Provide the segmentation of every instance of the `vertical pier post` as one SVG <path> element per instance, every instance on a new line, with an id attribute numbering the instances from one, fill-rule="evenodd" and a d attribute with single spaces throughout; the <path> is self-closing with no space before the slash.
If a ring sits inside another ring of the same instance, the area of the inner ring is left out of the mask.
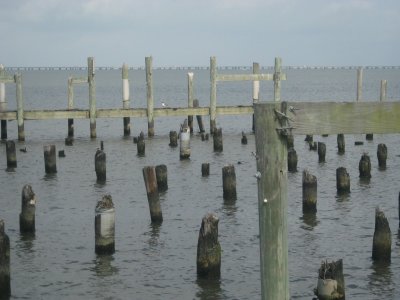
<path id="1" fill-rule="evenodd" d="M 273 77 L 274 83 L 274 101 L 278 102 L 279 101 L 281 100 L 281 79 L 282 69 L 281 62 L 281 58 L 277 57 L 275 59 L 274 73 Z"/>
<path id="2" fill-rule="evenodd" d="M 113 254 L 115 251 L 115 211 L 114 206 L 111 195 L 104 195 L 101 200 L 97 204 L 95 210 L 95 254 Z"/>
<path id="3" fill-rule="evenodd" d="M 357 87 L 356 100 L 357 102 L 361 101 L 362 97 L 362 90 L 363 72 L 363 68 L 361 67 L 359 67 L 357 71 Z"/>
<path id="4" fill-rule="evenodd" d="M 158 191 L 160 192 L 164 192 L 168 190 L 168 183 L 167 166 L 164 164 L 160 165 L 158 165 L 155 167 L 157 182 Z"/>
<path id="5" fill-rule="evenodd" d="M 5 83 L 1 82 L 0 82 L 0 111 L 6 111 L 7 109 L 7 104 L 5 94 Z M 1 120 L 1 138 L 2 140 L 6 140 L 7 138 L 7 120 Z M 0 78 L 5 76 L 5 72 L 4 67 L 1 63 L 0 65 Z"/>
<path id="6" fill-rule="evenodd" d="M 213 134 L 216 128 L 216 106 L 217 74 L 216 58 L 217 57 L 214 56 L 210 57 L 210 85 L 211 83 L 210 90 L 210 133 Z"/>
<path id="7" fill-rule="evenodd" d="M 54 145 L 46 145 L 42 148 L 44 148 L 44 154 L 45 172 L 46 174 L 50 174 L 57 173 L 56 160 L 56 146 Z"/>
<path id="8" fill-rule="evenodd" d="M 92 57 L 88 57 L 88 73 L 89 95 L 89 103 L 90 109 L 89 107 L 90 123 L 90 137 L 92 138 L 96 138 L 96 105 L 95 84 L 95 78 L 94 80 L 95 73 L 94 58 Z"/>
<path id="9" fill-rule="evenodd" d="M 201 133 L 205 132 L 203 124 L 202 117 L 201 115 L 196 115 L 196 117 L 200 133 Z M 199 107 L 199 103 L 198 99 L 194 99 L 193 102 L 193 107 Z"/>
<path id="10" fill-rule="evenodd" d="M 345 143 L 344 134 L 338 134 L 337 136 L 337 140 L 338 154 L 340 154 L 341 155 L 345 153 Z"/>
<path id="11" fill-rule="evenodd" d="M 382 102 L 387 100 L 387 80 L 381 80 L 380 93 L 380 101 Z"/>
<path id="12" fill-rule="evenodd" d="M 130 107 L 130 96 L 129 75 L 129 70 L 128 65 L 124 63 L 122 67 L 122 91 L 123 109 L 129 109 Z M 124 117 L 123 120 L 124 136 L 130 136 L 131 127 L 130 122 L 130 117 Z"/>
<path id="13" fill-rule="evenodd" d="M 97 149 L 96 153 L 95 154 L 95 173 L 96 171 L 97 182 L 102 183 L 104 183 L 106 180 L 106 153 L 102 150 L 104 149 Z"/>
<path id="14" fill-rule="evenodd" d="M 187 75 L 188 79 L 188 106 L 189 108 L 193 108 L 193 100 L 194 102 L 193 95 L 193 79 L 194 75 L 193 72 L 189 72 Z M 193 133 L 193 115 L 188 115 L 188 123 L 190 130 L 191 133 Z"/>
<path id="15" fill-rule="evenodd" d="M 189 159 L 191 154 L 190 141 L 190 130 L 187 123 L 187 119 L 185 119 L 183 125 L 182 123 L 179 136 L 180 142 L 180 159 Z"/>
<path id="16" fill-rule="evenodd" d="M 375 214 L 375 227 L 373 239 L 372 256 L 373 261 L 385 262 L 391 262 L 391 232 L 390 227 L 388 221 L 383 212 L 377 207 Z"/>
<path id="17" fill-rule="evenodd" d="M 22 88 L 22 78 L 21 74 L 17 73 L 19 74 L 14 75 L 14 80 L 16 84 L 16 90 L 17 110 L 17 114 L 18 134 L 18 140 L 21 141 L 25 141 L 24 122 L 24 106 Z"/>
<path id="18" fill-rule="evenodd" d="M 253 104 L 256 103 L 258 103 L 259 99 L 260 89 L 260 81 L 256 80 L 258 81 L 253 81 Z M 259 63 L 255 62 L 253 62 L 253 74 L 259 74 L 260 72 L 260 68 Z M 252 128 L 253 132 L 255 131 L 254 114 L 253 112 L 252 119 Z"/>
<path id="19" fill-rule="evenodd" d="M 68 79 L 68 110 L 72 110 L 74 106 L 74 94 L 73 81 L 73 77 L 70 76 Z M 74 119 L 70 118 L 68 120 L 68 138 L 73 138 L 74 134 Z"/>
<path id="20" fill-rule="evenodd" d="M 16 149 L 14 141 L 6 141 L 6 147 L 7 165 L 7 169 L 12 169 L 17 167 Z"/>
<path id="21" fill-rule="evenodd" d="M 152 57 L 150 56 L 145 58 L 146 79 L 147 95 L 147 107 L 148 129 L 148 136 L 153 138 L 154 134 L 154 106 L 153 89 L 152 68 Z"/>
<path id="22" fill-rule="evenodd" d="M 234 165 L 230 164 L 223 167 L 222 170 L 223 191 L 223 199 L 226 200 L 236 200 L 237 198 L 236 183 L 236 177 Z"/>
<path id="23" fill-rule="evenodd" d="M 156 172 L 155 167 L 151 166 L 147 166 L 143 168 L 143 175 L 146 188 L 147 195 L 149 206 L 150 211 L 151 221 L 157 223 L 162 223 L 163 219 L 160 202 L 159 198 L 159 194 L 158 190 Z"/>
<path id="24" fill-rule="evenodd" d="M 5 232 L 4 227 L 4 220 L 0 219 L 0 298 L 8 299 L 11 294 L 10 273 L 10 241 L 8 236 Z"/>
<path id="25" fill-rule="evenodd" d="M 259 103 L 254 105 L 255 111 L 255 127 L 256 145 L 258 184 L 259 220 L 260 236 L 260 250 L 261 284 L 262 299 L 289 299 L 288 251 L 287 212 L 287 151 L 286 140 L 284 136 L 280 135 L 276 129 L 282 126 L 275 114 L 275 109 L 281 112 L 281 103 Z"/>
<path id="26" fill-rule="evenodd" d="M 21 195 L 21 212 L 19 217 L 20 231 L 22 233 L 35 233 L 35 219 L 36 201 L 36 197 L 31 186 L 27 184 L 23 187 Z"/>

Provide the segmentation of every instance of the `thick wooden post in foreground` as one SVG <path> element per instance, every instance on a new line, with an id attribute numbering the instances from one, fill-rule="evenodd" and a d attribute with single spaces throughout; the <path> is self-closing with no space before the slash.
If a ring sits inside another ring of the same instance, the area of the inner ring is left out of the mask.
<path id="1" fill-rule="evenodd" d="M 4 221 L 0 218 L 0 299 L 8 299 L 11 293 L 10 274 L 10 241 L 8 236 L 5 232 L 4 227 Z"/>
<path id="2" fill-rule="evenodd" d="M 154 104 L 153 91 L 152 70 L 152 58 L 151 56 L 149 57 L 145 57 L 146 80 L 147 92 L 147 107 L 148 129 L 148 136 L 153 138 L 154 134 Z"/>
<path id="3" fill-rule="evenodd" d="M 89 103 L 90 125 L 90 137 L 92 138 L 96 138 L 96 103 L 95 86 L 95 82 L 94 78 L 95 74 L 94 57 L 88 57 L 88 73 L 89 95 Z"/>
<path id="4" fill-rule="evenodd" d="M 254 104 L 255 112 L 256 156 L 257 161 L 258 181 L 259 217 L 260 237 L 261 277 L 262 299 L 289 299 L 288 253 L 287 232 L 287 150 L 285 136 L 283 135 L 284 131 L 279 129 L 284 125 L 277 116 L 275 110 L 281 112 L 281 103 L 277 102 L 273 103 Z"/>

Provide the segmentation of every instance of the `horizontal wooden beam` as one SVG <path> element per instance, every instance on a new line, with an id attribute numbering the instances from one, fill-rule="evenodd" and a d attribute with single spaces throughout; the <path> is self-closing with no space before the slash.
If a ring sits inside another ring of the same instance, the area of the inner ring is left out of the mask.
<path id="1" fill-rule="evenodd" d="M 260 81 L 273 80 L 273 74 L 217 74 L 216 79 L 218 81 Z"/>
<path id="2" fill-rule="evenodd" d="M 1 76 L 0 79 L 0 83 L 15 83 L 15 81 L 14 76 Z"/>
<path id="3" fill-rule="evenodd" d="M 209 115 L 209 107 L 194 107 L 192 108 L 187 107 L 183 108 L 155 108 L 154 111 L 154 115 L 155 117 L 166 116 L 178 116 L 199 115 Z"/>
<path id="4" fill-rule="evenodd" d="M 216 108 L 216 111 L 217 115 L 231 115 L 248 114 L 252 114 L 254 111 L 252 104 L 251 106 L 221 106 Z"/>
<path id="5" fill-rule="evenodd" d="M 33 111 L 24 111 L 24 119 L 27 120 L 40 120 L 61 119 L 69 119 L 67 118 L 76 119 L 82 119 L 89 118 L 89 111 L 87 110 L 35 110 Z M 1 118 L 1 113 L 0 116 Z"/>
<path id="6" fill-rule="evenodd" d="M 72 84 L 81 84 L 88 83 L 88 78 L 86 77 L 82 77 L 80 78 L 72 78 Z"/>
<path id="7" fill-rule="evenodd" d="M 340 133 L 347 134 L 376 133 L 400 133 L 400 102 L 287 102 L 288 109 L 287 116 L 289 119 L 289 127 L 292 127 L 292 134 L 336 134 Z M 255 103 L 255 110 L 266 110 L 268 105 L 276 105 L 273 102 Z M 283 118 L 277 113 L 277 117 Z"/>
<path id="8" fill-rule="evenodd" d="M 97 109 L 96 112 L 96 117 L 99 118 L 109 118 L 128 117 L 146 117 L 147 115 L 147 109 L 145 108 L 129 109 L 125 109 L 121 108 L 119 109 Z"/>

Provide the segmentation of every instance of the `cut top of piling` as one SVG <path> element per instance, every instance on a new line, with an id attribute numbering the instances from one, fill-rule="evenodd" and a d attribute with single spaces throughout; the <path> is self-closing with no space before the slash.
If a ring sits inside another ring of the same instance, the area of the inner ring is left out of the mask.
<path id="1" fill-rule="evenodd" d="M 111 195 L 104 195 L 101 200 L 99 200 L 96 206 L 96 210 L 105 210 L 114 208 L 114 206 Z"/>

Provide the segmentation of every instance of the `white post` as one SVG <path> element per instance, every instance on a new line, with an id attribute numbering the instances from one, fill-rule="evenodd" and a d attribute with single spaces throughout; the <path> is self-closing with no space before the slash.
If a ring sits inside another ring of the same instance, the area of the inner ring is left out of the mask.
<path id="1" fill-rule="evenodd" d="M 193 79 L 194 75 L 193 72 L 189 72 L 188 74 L 187 72 L 188 84 L 188 107 L 191 108 L 193 107 Z M 193 133 L 193 115 L 189 115 L 188 118 L 188 124 L 190 128 L 190 132 Z"/>
<path id="2" fill-rule="evenodd" d="M 130 91 L 129 82 L 128 65 L 124 63 L 122 67 L 122 88 L 123 108 L 125 109 L 129 109 L 130 107 Z M 130 118 L 128 117 L 124 117 L 123 120 L 124 132 L 124 136 L 129 136 L 130 134 Z"/>

